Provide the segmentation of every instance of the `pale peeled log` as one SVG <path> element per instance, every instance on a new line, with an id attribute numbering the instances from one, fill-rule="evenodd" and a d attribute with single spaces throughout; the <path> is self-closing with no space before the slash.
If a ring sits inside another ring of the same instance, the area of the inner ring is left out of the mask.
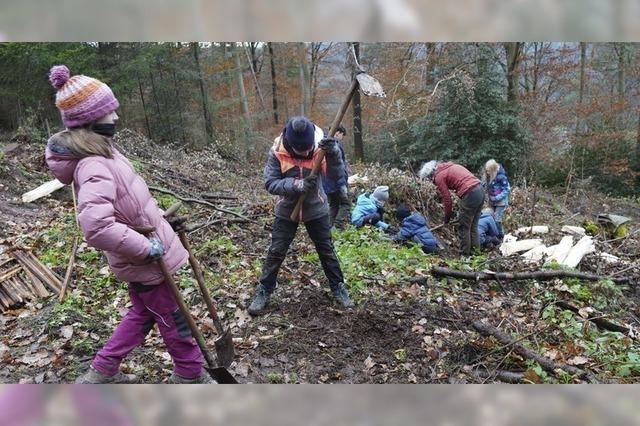
<path id="1" fill-rule="evenodd" d="M 545 234 L 549 232 L 549 227 L 547 226 L 532 226 L 530 227 L 522 227 L 517 229 L 514 233 L 517 235 L 525 233 L 538 234 Z"/>
<path id="2" fill-rule="evenodd" d="M 348 177 L 348 185 L 363 184 L 365 184 L 369 182 L 369 180 L 367 176 L 361 176 L 357 174 L 355 174 Z"/>
<path id="3" fill-rule="evenodd" d="M 617 263 L 621 260 L 617 256 L 604 252 L 600 253 L 597 255 L 608 263 Z"/>
<path id="4" fill-rule="evenodd" d="M 61 183 L 58 179 L 54 179 L 54 180 L 47 182 L 32 190 L 22 195 L 22 200 L 24 203 L 28 203 L 48 195 L 65 186 L 65 184 Z"/>
<path id="5" fill-rule="evenodd" d="M 528 240 L 523 240 L 512 242 L 503 243 L 500 247 L 500 250 L 503 256 L 509 256 L 513 254 L 530 250 L 543 244 L 541 239 L 526 239 Z"/>
<path id="6" fill-rule="evenodd" d="M 574 235 L 580 236 L 584 236 L 586 233 L 585 229 L 581 227 L 565 225 L 561 229 L 562 232 Z"/>
<path id="7" fill-rule="evenodd" d="M 595 246 L 591 236 L 583 236 L 571 249 L 562 263 L 562 264 L 571 268 L 575 268 L 579 264 L 583 257 L 587 254 L 595 251 Z"/>
<path id="8" fill-rule="evenodd" d="M 571 249 L 573 244 L 573 236 L 566 236 L 561 239 L 559 244 L 555 246 L 555 250 L 551 253 L 549 253 L 549 260 L 562 264 L 562 263 Z"/>
<path id="9" fill-rule="evenodd" d="M 540 261 L 545 256 L 547 251 L 547 247 L 544 245 L 540 245 L 522 254 L 521 257 L 528 261 Z"/>

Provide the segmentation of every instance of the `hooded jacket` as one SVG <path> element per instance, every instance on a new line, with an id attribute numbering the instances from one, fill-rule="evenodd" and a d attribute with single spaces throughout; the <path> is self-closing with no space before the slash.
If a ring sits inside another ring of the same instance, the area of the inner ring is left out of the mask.
<path id="1" fill-rule="evenodd" d="M 93 156 L 78 158 L 71 154 L 67 149 L 56 144 L 54 137 L 49 142 L 46 151 L 46 162 L 53 175 L 64 184 L 73 184 L 77 195 L 79 225 L 88 244 L 104 252 L 112 270 L 118 279 L 128 282 L 139 282 L 150 285 L 158 284 L 164 281 L 164 277 L 158 265 L 148 258 L 151 246 L 147 237 L 133 230 L 132 227 L 152 226 L 156 229 L 155 234 L 163 243 L 165 253 L 163 257 L 170 272 L 174 273 L 188 260 L 188 254 L 167 221 L 163 217 L 163 213 L 157 205 L 143 179 L 137 174 L 129 161 L 114 148 L 112 158 Z"/>
<path id="2" fill-rule="evenodd" d="M 282 138 L 278 136 L 269 152 L 264 172 L 264 181 L 266 190 L 271 194 L 280 196 L 275 208 L 275 215 L 280 218 L 290 220 L 290 216 L 301 194 L 294 189 L 296 180 L 309 176 L 315 160 L 320 151 L 316 144 L 311 155 L 307 158 L 301 158 L 288 150 Z M 322 183 L 318 181 L 317 189 L 306 196 L 298 220 L 300 222 L 308 222 L 329 214 L 326 195 L 322 187 Z M 331 179 L 338 179 L 343 168 L 343 163 L 340 155 L 329 158 L 326 154 L 321 167 L 320 179 L 327 177 Z"/>
<path id="3" fill-rule="evenodd" d="M 373 194 L 366 193 L 360 195 L 357 199 L 356 204 L 351 215 L 351 223 L 358 227 L 363 226 L 365 218 L 376 213 L 380 214 L 380 220 L 374 225 L 382 230 L 389 228 L 389 225 L 383 221 L 383 209 L 377 204 Z"/>
<path id="4" fill-rule="evenodd" d="M 422 246 L 427 251 L 431 253 L 437 251 L 438 247 L 438 244 L 436 239 L 429 228 L 425 218 L 421 214 L 414 212 L 403 220 L 401 224 L 401 228 L 394 238 L 396 242 L 412 241 Z"/>
<path id="5" fill-rule="evenodd" d="M 493 206 L 503 206 L 508 204 L 508 198 L 510 194 L 511 190 L 508 178 L 505 169 L 500 165 L 498 172 L 495 179 L 488 183 L 487 187 L 489 198 L 490 204 Z"/>
<path id="6" fill-rule="evenodd" d="M 481 244 L 485 245 L 489 243 L 500 243 L 500 233 L 498 229 L 494 218 L 491 213 L 483 213 L 480 217 L 478 223 L 478 232 L 480 239 Z"/>
<path id="7" fill-rule="evenodd" d="M 348 165 L 345 154 L 343 146 L 341 141 L 337 141 L 337 146 L 339 147 L 341 160 L 342 158 L 343 166 L 341 172 L 339 175 L 338 179 L 332 179 L 325 175 L 322 178 L 322 182 L 323 188 L 326 194 L 331 194 L 339 191 L 342 186 L 348 186 Z"/>
<path id="8" fill-rule="evenodd" d="M 451 217 L 452 213 L 452 199 L 449 191 L 453 190 L 460 199 L 472 189 L 482 182 L 477 178 L 463 166 L 450 162 L 445 162 L 437 165 L 434 177 L 434 182 L 441 194 L 444 206 L 445 218 Z"/>

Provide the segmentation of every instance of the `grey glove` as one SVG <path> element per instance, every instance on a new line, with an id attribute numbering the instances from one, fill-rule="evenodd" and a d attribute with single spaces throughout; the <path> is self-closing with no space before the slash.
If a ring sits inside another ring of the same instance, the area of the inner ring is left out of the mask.
<path id="1" fill-rule="evenodd" d="M 324 138 L 318 144 L 319 148 L 325 151 L 325 155 L 329 157 L 335 157 L 339 155 L 340 151 L 338 146 L 338 142 L 332 138 Z"/>
<path id="2" fill-rule="evenodd" d="M 165 250 L 162 241 L 157 238 L 150 238 L 149 241 L 151 245 L 150 251 L 148 257 L 154 260 L 158 260 L 161 259 L 164 254 Z"/>
<path id="3" fill-rule="evenodd" d="M 297 179 L 294 184 L 294 188 L 296 192 L 301 193 L 307 193 L 317 188 L 318 180 L 318 176 L 317 175 L 313 176 L 308 176 L 303 179 Z"/>

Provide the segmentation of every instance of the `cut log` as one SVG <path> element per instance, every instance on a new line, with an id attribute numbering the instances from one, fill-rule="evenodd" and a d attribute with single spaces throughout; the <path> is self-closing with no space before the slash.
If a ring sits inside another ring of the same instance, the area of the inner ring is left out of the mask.
<path id="1" fill-rule="evenodd" d="M 595 251 L 595 246 L 593 240 L 591 236 L 584 236 L 571 249 L 564 260 L 560 262 L 561 264 L 571 268 L 575 268 L 580 263 L 582 259 L 586 254 L 591 253 Z"/>
<path id="2" fill-rule="evenodd" d="M 566 236 L 561 239 L 559 244 L 555 246 L 555 250 L 549 254 L 549 260 L 554 261 L 558 263 L 562 263 L 571 249 L 573 244 L 573 236 Z"/>
<path id="3" fill-rule="evenodd" d="M 510 347 L 516 353 L 526 358 L 537 362 L 543 369 L 552 374 L 557 375 L 557 370 L 561 370 L 572 375 L 586 380 L 592 383 L 597 383 L 599 382 L 593 373 L 586 371 L 570 365 L 556 363 L 552 360 L 532 350 L 527 348 L 515 339 L 489 324 L 482 321 L 476 320 L 471 322 L 474 329 L 484 336 L 493 337 L 499 342 Z"/>
<path id="4" fill-rule="evenodd" d="M 462 271 L 444 267 L 433 266 L 431 271 L 433 276 L 446 276 L 450 277 L 477 281 L 490 280 L 507 281 L 526 280 L 531 279 L 541 281 L 547 281 L 559 278 L 577 278 L 592 281 L 597 281 L 606 279 L 611 280 L 617 283 L 626 283 L 630 281 L 630 277 L 622 277 L 618 278 L 585 273 L 575 271 L 555 270 L 543 270 L 528 272 L 521 272 L 517 273 L 484 271 L 480 272 L 472 271 Z"/>
<path id="5" fill-rule="evenodd" d="M 600 328 L 605 330 L 623 333 L 629 335 L 631 330 L 627 327 L 611 322 L 603 318 L 598 317 L 594 318 L 585 318 L 588 320 L 596 324 Z M 576 307 L 564 301 L 558 301 L 554 304 L 564 309 L 579 314 L 579 308 Z"/>
<path id="6" fill-rule="evenodd" d="M 579 236 L 583 236 L 586 234 L 586 230 L 583 227 L 566 225 L 561 228 L 561 232 L 567 233 L 573 235 Z"/>
<path id="7" fill-rule="evenodd" d="M 542 260 L 548 250 L 548 248 L 544 245 L 540 245 L 522 254 L 521 257 L 528 261 L 535 262 Z"/>
<path id="8" fill-rule="evenodd" d="M 550 231 L 548 226 L 532 226 L 530 227 L 522 227 L 517 229 L 514 233 L 516 235 L 524 234 L 528 233 L 535 234 L 546 234 Z"/>
<path id="9" fill-rule="evenodd" d="M 38 199 L 46 196 L 60 189 L 66 185 L 55 179 L 54 180 L 47 182 L 32 190 L 22 195 L 22 202 L 27 203 L 32 202 Z"/>
<path id="10" fill-rule="evenodd" d="M 500 246 L 500 250 L 503 256 L 509 256 L 513 254 L 521 252 L 525 252 L 543 244 L 541 239 L 528 239 L 512 242 L 505 242 Z"/>

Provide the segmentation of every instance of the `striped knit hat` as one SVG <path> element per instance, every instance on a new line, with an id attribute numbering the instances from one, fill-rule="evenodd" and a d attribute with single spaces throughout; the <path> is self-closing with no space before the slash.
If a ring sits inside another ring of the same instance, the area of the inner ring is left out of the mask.
<path id="1" fill-rule="evenodd" d="M 83 75 L 70 76 L 70 70 L 64 65 L 56 65 L 51 68 L 48 79 L 57 91 L 55 104 L 60 111 L 64 125 L 69 128 L 82 126 L 94 122 L 119 108 L 119 103 L 109 86 L 99 80 Z"/>

